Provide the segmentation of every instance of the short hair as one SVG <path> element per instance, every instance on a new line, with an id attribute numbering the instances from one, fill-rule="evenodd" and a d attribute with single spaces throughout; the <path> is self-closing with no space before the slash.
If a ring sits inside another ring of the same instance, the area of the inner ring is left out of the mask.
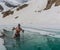
<path id="1" fill-rule="evenodd" d="M 19 23 L 18 26 L 21 26 Z"/>

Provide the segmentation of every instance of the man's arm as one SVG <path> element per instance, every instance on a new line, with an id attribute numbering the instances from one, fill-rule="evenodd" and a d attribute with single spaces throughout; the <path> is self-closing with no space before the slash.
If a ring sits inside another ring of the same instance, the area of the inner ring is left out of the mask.
<path id="1" fill-rule="evenodd" d="M 24 33 L 24 30 L 21 31 Z"/>
<path id="2" fill-rule="evenodd" d="M 24 34 L 24 31 L 21 27 L 21 30 Z"/>

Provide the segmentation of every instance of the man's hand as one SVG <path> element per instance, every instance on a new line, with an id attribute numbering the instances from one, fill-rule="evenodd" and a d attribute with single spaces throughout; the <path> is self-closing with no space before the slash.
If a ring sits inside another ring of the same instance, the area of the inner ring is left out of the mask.
<path id="1" fill-rule="evenodd" d="M 24 30 L 21 31 L 24 33 Z"/>

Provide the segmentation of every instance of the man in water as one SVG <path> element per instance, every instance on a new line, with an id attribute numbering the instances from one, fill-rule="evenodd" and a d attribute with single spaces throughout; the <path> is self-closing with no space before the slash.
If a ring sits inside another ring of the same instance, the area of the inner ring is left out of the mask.
<path id="1" fill-rule="evenodd" d="M 14 26 L 13 30 L 15 30 L 14 38 L 20 37 L 20 32 L 22 31 L 24 34 L 24 30 L 20 27 L 22 25 L 18 24 L 19 25 L 15 28 Z"/>

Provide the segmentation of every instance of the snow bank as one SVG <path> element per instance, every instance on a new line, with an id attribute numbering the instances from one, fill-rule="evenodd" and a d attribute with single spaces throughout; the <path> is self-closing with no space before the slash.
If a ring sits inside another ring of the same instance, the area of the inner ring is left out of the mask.
<path id="1" fill-rule="evenodd" d="M 6 50 L 5 46 L 4 45 L 4 41 L 1 37 L 0 39 L 0 50 Z M 0 35 L 1 36 L 1 33 Z"/>
<path id="2" fill-rule="evenodd" d="M 1 32 L 0 35 L 1 36 L 2 36 Z"/>
<path id="3" fill-rule="evenodd" d="M 6 50 L 6 49 L 4 45 L 0 45 L 0 50 Z"/>
<path id="4" fill-rule="evenodd" d="M 4 45 L 4 39 L 0 38 L 0 49 L 2 50 L 6 50 L 5 46 Z M 0 30 L 0 36 L 2 36 L 1 32 L 4 32 Z"/>
<path id="5" fill-rule="evenodd" d="M 0 45 L 3 45 L 4 43 L 4 41 L 1 37 L 0 39 Z"/>
<path id="6" fill-rule="evenodd" d="M 25 28 L 25 31 L 29 31 L 33 32 L 38 33 L 41 35 L 46 36 L 50 36 L 56 38 L 60 38 L 60 34 L 54 32 L 56 32 L 56 31 L 43 29 L 37 30 L 37 29 Z"/>

